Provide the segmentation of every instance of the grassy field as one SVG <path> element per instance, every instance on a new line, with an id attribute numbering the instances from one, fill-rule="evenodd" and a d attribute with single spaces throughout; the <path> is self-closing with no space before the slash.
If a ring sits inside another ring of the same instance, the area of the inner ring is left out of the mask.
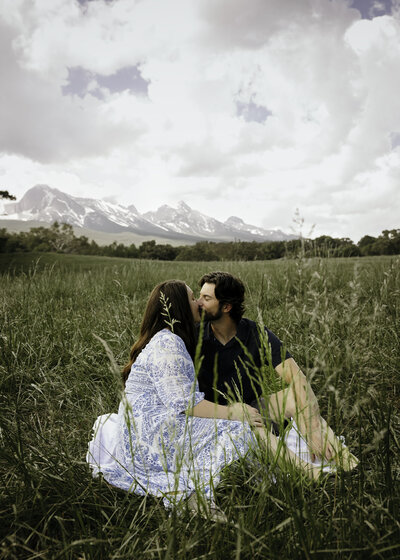
<path id="1" fill-rule="evenodd" d="M 400 399 L 400 258 L 387 258 L 278 261 L 243 263 L 178 263 L 54 255 L 24 255 L 0 255 L 0 509 L 1 559 L 55 558 L 66 559 L 253 559 L 400 558 L 400 445 L 399 413 Z M 285 343 L 309 377 L 320 402 L 322 413 L 337 433 L 345 435 L 347 443 L 361 461 L 356 471 L 346 475 L 342 473 L 319 484 L 277 472 L 273 483 L 266 463 L 261 469 L 240 463 L 226 470 L 217 497 L 230 522 L 220 525 L 186 514 L 167 513 L 160 500 L 125 494 L 92 477 L 84 460 L 91 427 L 97 414 L 116 411 L 122 386 L 97 335 L 107 341 L 119 366 L 124 364 L 139 327 L 147 295 L 157 282 L 171 277 L 185 280 L 196 292 L 198 279 L 204 272 L 220 267 L 242 277 L 248 288 L 246 316 L 264 321 Z"/>

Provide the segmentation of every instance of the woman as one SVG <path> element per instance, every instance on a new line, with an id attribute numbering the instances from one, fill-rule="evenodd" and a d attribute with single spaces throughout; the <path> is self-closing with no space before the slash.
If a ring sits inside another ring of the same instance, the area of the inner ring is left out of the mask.
<path id="1" fill-rule="evenodd" d="M 87 459 L 95 477 L 101 472 L 105 480 L 116 487 L 143 495 L 149 493 L 155 496 L 162 496 L 167 507 L 173 505 L 183 497 L 206 496 L 208 504 L 212 503 L 214 486 L 218 483 L 220 470 L 263 442 L 272 454 L 276 454 L 279 443 L 277 438 L 264 430 L 261 416 L 255 408 L 237 403 L 229 406 L 217 405 L 204 399 L 204 393 L 199 392 L 193 361 L 196 341 L 194 323 L 200 320 L 198 306 L 191 289 L 182 281 L 170 280 L 157 285 L 151 293 L 144 315 L 138 340 L 131 349 L 130 361 L 124 370 L 126 385 L 118 413 L 100 416 L 94 424 L 94 438 L 89 444 Z M 314 465 L 303 460 L 284 446 L 280 445 L 279 461 L 291 460 L 312 477 L 317 477 L 321 472 L 320 464 Z"/>

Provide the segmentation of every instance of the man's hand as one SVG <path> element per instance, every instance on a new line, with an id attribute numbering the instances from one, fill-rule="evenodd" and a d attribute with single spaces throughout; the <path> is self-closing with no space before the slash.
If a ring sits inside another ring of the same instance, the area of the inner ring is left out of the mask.
<path id="1" fill-rule="evenodd" d="M 314 422 L 313 431 L 309 437 L 308 442 L 311 449 L 321 460 L 333 461 L 346 471 L 350 471 L 358 465 L 359 461 L 333 432 L 324 419 L 320 418 L 317 426 Z"/>
<path id="2" fill-rule="evenodd" d="M 246 404 L 236 403 L 228 406 L 228 417 L 230 420 L 247 421 L 252 425 L 256 427 L 262 427 L 263 423 L 261 415 L 257 409 Z"/>
<path id="3" fill-rule="evenodd" d="M 318 426 L 313 425 L 311 433 L 307 433 L 307 438 L 309 446 L 314 455 L 312 458 L 313 462 L 316 456 L 322 460 L 332 461 L 335 456 L 334 448 L 328 438 L 328 434 L 322 430 L 321 422 L 318 422 Z"/>

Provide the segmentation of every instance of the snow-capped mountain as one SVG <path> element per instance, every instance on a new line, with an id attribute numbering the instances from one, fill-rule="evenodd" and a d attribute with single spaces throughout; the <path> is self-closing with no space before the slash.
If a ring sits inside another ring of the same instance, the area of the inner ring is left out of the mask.
<path id="1" fill-rule="evenodd" d="M 51 223 L 55 221 L 68 223 L 74 226 L 83 227 L 97 231 L 114 233 L 128 230 L 145 235 L 152 234 L 165 237 L 166 231 L 158 227 L 141 216 L 133 204 L 127 208 L 120 205 L 110 203 L 105 201 L 87 198 L 74 197 L 46 185 L 36 185 L 27 191 L 19 202 L 4 204 L 4 211 L 8 214 L 0 216 L 3 218 L 26 221 L 33 220 Z"/>
<path id="2" fill-rule="evenodd" d="M 270 229 L 268 230 L 247 224 L 240 218 L 235 216 L 231 216 L 224 222 L 225 226 L 232 229 L 235 233 L 239 231 L 251 234 L 254 238 L 259 237 L 259 241 L 267 239 L 273 241 L 279 241 L 293 239 L 297 236 L 285 234 L 285 233 L 278 229 Z"/>
<path id="3" fill-rule="evenodd" d="M 233 216 L 229 218 L 224 222 L 219 221 L 190 208 L 185 202 L 181 201 L 176 209 L 168 205 L 163 205 L 157 211 L 144 213 L 143 216 L 153 223 L 178 233 L 195 235 L 201 237 L 206 237 L 210 239 L 229 240 L 239 239 L 245 241 L 285 240 L 294 237 L 286 234 L 279 230 L 266 230 L 247 224 L 240 218 Z"/>
<path id="4" fill-rule="evenodd" d="M 246 224 L 239 217 L 231 217 L 224 223 L 190 208 L 187 204 L 181 201 L 176 209 L 167 205 L 161 206 L 157 211 L 140 214 L 133 204 L 127 207 L 95 199 L 74 197 L 46 185 L 36 185 L 27 191 L 19 202 L 4 203 L 2 219 L 27 221 L 32 220 L 51 223 L 55 221 L 68 223 L 72 225 L 98 231 L 113 233 L 128 231 L 143 235 L 179 239 L 190 241 L 206 240 L 217 241 L 239 240 L 246 241 L 285 240 L 295 237 L 276 230 L 267 230 Z"/>
<path id="5" fill-rule="evenodd" d="M 232 239 L 232 235 L 228 233 L 227 229 L 223 223 L 213 218 L 207 216 L 197 211 L 192 209 L 185 203 L 182 200 L 178 205 L 177 209 L 167 205 L 163 205 L 156 212 L 148 212 L 142 215 L 153 223 L 169 229 L 177 233 L 186 234 L 190 234 L 201 237 L 214 238 L 220 239 L 227 238 Z"/>

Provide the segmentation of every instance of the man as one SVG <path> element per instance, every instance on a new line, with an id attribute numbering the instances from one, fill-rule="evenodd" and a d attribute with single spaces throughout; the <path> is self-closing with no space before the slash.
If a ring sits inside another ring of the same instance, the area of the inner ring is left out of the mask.
<path id="1" fill-rule="evenodd" d="M 257 408 L 275 423 L 282 426 L 283 418 L 295 418 L 300 431 L 307 440 L 312 453 L 328 460 L 334 459 L 341 448 L 339 440 L 321 417 L 317 400 L 309 383 L 289 352 L 284 351 L 282 343 L 271 331 L 265 328 L 265 337 L 254 322 L 243 317 L 245 287 L 239 279 L 226 272 L 213 272 L 203 276 L 200 281 L 201 290 L 198 304 L 204 316 L 204 327 L 201 352 L 203 359 L 198 378 L 200 390 L 204 392 L 206 399 L 221 404 L 227 404 L 227 399 L 240 400 Z M 270 394 L 268 398 L 263 398 L 263 381 L 260 377 L 260 370 L 264 369 L 268 358 L 279 377 L 288 384 L 286 388 Z M 264 352 L 269 345 L 270 351 Z M 348 467 L 353 468 L 357 462 Z"/>

